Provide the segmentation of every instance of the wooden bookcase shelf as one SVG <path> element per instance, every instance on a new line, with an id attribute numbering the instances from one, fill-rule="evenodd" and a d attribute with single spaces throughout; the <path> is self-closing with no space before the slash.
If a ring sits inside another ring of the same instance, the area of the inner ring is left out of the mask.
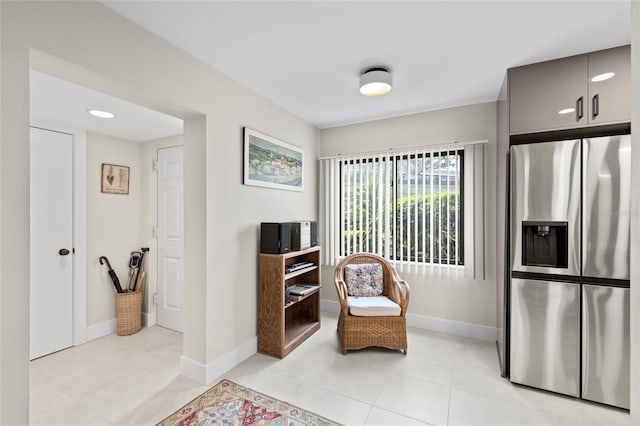
<path id="1" fill-rule="evenodd" d="M 318 268 L 317 266 L 312 266 L 314 267 L 310 267 L 300 270 L 289 273 L 285 273 L 284 277 L 286 281 L 287 280 L 288 280 L 307 273 Z"/>
<path id="2" fill-rule="evenodd" d="M 292 295 L 290 299 L 296 298 L 296 300 L 291 300 L 290 303 L 289 303 L 285 305 L 285 309 L 292 307 L 292 306 L 305 300 L 306 298 L 311 297 L 315 294 L 319 292 L 320 287 L 318 287 L 318 288 L 304 295 L 300 296 L 296 296 Z"/>
<path id="3" fill-rule="evenodd" d="M 309 284 L 320 285 L 320 247 L 316 246 L 305 250 L 280 255 L 263 253 L 259 255 L 259 296 L 258 351 L 265 354 L 283 358 L 303 342 L 320 328 L 320 295 L 319 288 L 301 297 L 296 301 L 285 304 L 285 287 L 300 284 Z M 309 262 L 315 265 L 304 269 L 289 273 L 285 273 L 285 267 L 300 262 Z"/>

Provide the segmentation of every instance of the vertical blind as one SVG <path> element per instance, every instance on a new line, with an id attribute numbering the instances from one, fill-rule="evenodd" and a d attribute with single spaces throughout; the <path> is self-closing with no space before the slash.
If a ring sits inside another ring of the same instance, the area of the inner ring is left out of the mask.
<path id="1" fill-rule="evenodd" d="M 474 166 L 484 162 L 482 145 L 468 145 L 452 144 L 444 146 L 432 146 L 416 149 L 324 158 L 320 160 L 320 207 L 321 241 L 325 247 L 323 264 L 335 264 L 341 257 L 357 252 L 369 252 L 376 253 L 392 261 L 436 265 L 454 265 L 473 264 L 474 253 L 467 259 L 469 251 L 465 249 L 466 239 L 473 241 L 475 197 L 464 192 L 476 192 L 473 176 L 483 177 Z M 482 154 L 478 162 L 478 152 Z"/>

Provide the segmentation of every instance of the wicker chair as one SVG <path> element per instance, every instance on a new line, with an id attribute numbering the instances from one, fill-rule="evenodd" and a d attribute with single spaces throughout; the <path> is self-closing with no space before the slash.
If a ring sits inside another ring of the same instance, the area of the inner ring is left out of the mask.
<path id="1" fill-rule="evenodd" d="M 386 260 L 378 255 L 367 253 L 357 253 L 347 257 L 338 264 L 335 271 L 335 283 L 341 308 L 338 324 L 338 332 L 343 354 L 350 350 L 359 349 L 375 346 L 398 350 L 402 350 L 406 355 L 407 351 L 406 318 L 406 313 L 410 295 L 409 285 L 399 277 L 392 265 Z M 355 316 L 350 314 L 347 296 L 347 286 L 344 279 L 345 266 L 351 264 L 368 264 L 377 263 L 381 264 L 383 273 L 383 295 L 390 299 L 400 306 L 401 312 L 399 316 Z"/>

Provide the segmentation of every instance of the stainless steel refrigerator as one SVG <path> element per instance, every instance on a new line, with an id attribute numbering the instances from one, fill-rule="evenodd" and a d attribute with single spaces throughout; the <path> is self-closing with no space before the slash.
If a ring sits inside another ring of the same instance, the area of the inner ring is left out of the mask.
<path id="1" fill-rule="evenodd" d="M 612 136 L 517 145 L 511 147 L 511 214 L 510 357 L 510 379 L 514 382 L 629 409 L 629 331 L 630 165 L 631 140 L 629 135 Z"/>

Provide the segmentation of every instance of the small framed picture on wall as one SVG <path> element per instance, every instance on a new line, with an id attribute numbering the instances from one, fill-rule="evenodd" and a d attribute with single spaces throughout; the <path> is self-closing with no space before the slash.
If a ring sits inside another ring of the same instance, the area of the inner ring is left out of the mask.
<path id="1" fill-rule="evenodd" d="M 129 167 L 103 163 L 102 166 L 101 193 L 123 194 L 125 195 L 129 194 Z"/>

